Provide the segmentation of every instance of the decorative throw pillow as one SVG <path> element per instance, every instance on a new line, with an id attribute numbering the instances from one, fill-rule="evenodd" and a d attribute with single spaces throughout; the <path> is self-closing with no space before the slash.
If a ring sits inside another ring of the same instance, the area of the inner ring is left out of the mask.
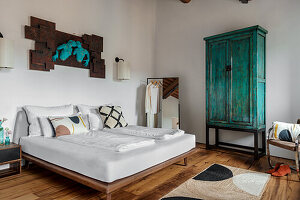
<path id="1" fill-rule="evenodd" d="M 99 111 L 105 128 L 113 128 L 126 127 L 128 124 L 123 116 L 121 107 L 119 106 L 100 106 Z"/>
<path id="2" fill-rule="evenodd" d="M 55 131 L 49 118 L 47 117 L 40 117 L 39 120 L 42 132 L 42 135 L 45 137 L 55 137 Z M 87 116 L 82 116 L 82 119 L 84 123 L 87 127 L 87 129 L 89 129 L 88 116 L 86 115 Z M 61 116 L 52 116 L 52 118 L 59 118 L 63 116 Z M 77 113 L 77 115 L 80 115 L 80 113 Z"/>
<path id="3" fill-rule="evenodd" d="M 59 116 L 69 116 L 73 114 L 74 113 L 73 109 L 73 105 L 66 105 L 62 106 L 51 107 L 31 106 L 24 106 L 24 109 L 26 113 L 28 119 L 29 125 L 29 136 L 41 136 L 42 134 L 41 128 L 38 119 L 40 117 Z"/>
<path id="4" fill-rule="evenodd" d="M 89 132 L 87 126 L 83 120 L 81 115 L 74 115 L 76 116 L 62 117 L 49 117 L 49 119 L 51 122 L 55 131 L 55 136 L 58 137 L 64 135 L 78 134 L 85 133 Z"/>
<path id="5" fill-rule="evenodd" d="M 296 139 L 300 133 L 300 125 L 298 124 L 293 124 L 289 123 L 279 122 L 275 121 L 277 122 L 273 122 L 272 138 L 282 140 L 284 141 L 295 142 Z"/>
<path id="6" fill-rule="evenodd" d="M 78 109 L 82 114 L 84 116 L 88 116 L 89 123 L 90 125 L 90 129 L 96 131 L 96 130 L 100 130 L 104 128 L 102 120 L 100 116 L 99 109 L 100 106 L 94 106 L 79 104 L 81 105 L 77 105 Z"/>

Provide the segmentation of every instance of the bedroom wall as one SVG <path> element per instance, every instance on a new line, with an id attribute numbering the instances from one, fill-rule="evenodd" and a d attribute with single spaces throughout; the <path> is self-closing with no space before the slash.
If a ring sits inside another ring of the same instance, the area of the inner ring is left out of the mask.
<path id="1" fill-rule="evenodd" d="M 148 0 L 71 0 L 50 0 L 0 0 L 0 32 L 7 38 L 15 41 L 15 65 L 13 70 L 0 70 L 1 95 L 0 106 L 0 117 L 5 117 L 9 119 L 7 126 L 13 129 L 17 109 L 27 104 L 47 106 L 67 104 L 85 104 L 98 105 L 110 103 L 121 105 L 127 120 L 130 124 L 144 124 L 144 85 L 147 77 L 153 76 L 153 51 L 154 45 L 156 1 Z M 36 17 L 55 22 L 57 30 L 81 36 L 83 34 L 95 34 L 104 37 L 104 51 L 102 55 L 106 63 L 106 79 L 90 78 L 87 70 L 61 66 L 55 66 L 55 70 L 48 72 L 44 72 L 28 70 L 29 64 L 29 49 L 33 48 L 35 42 L 24 38 L 24 25 L 30 25 L 30 16 Z M 131 80 L 121 81 L 116 80 L 116 66 L 113 59 L 118 56 L 130 62 L 131 68 Z"/>
<path id="2" fill-rule="evenodd" d="M 299 20 L 300 0 L 254 0 L 246 4 L 242 4 L 237 0 L 193 0 L 188 4 L 181 3 L 177 0 L 165 0 L 157 2 L 157 17 L 156 34 L 155 57 L 155 76 L 180 76 L 181 125 L 188 132 L 196 134 L 198 142 L 205 143 L 205 46 L 204 37 L 254 25 L 260 25 L 268 30 L 267 41 L 267 80 L 266 107 L 267 127 L 271 127 L 271 122 L 276 120 L 295 123 L 297 118 L 300 118 L 300 95 L 299 90 L 300 80 L 298 77 L 300 73 L 299 60 L 300 51 L 299 48 L 300 42 L 299 38 L 300 32 Z M 245 133 L 227 132 L 222 131 L 220 140 L 249 145 L 253 145 L 253 135 Z M 270 149 L 275 155 L 293 158 L 291 153 L 278 149 Z M 211 140 L 212 144 L 214 140 L 213 136 Z"/>

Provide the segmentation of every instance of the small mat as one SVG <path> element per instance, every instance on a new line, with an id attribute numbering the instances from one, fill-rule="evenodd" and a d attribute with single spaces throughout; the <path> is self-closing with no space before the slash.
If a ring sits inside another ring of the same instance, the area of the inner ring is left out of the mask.
<path id="1" fill-rule="evenodd" d="M 205 170 L 187 181 L 166 195 L 160 200 L 213 200 L 217 199 L 230 200 L 234 199 L 235 200 L 257 200 L 261 199 L 263 193 L 268 182 L 270 178 L 270 174 L 256 172 L 239 168 L 232 167 L 218 164 L 213 164 Z"/>

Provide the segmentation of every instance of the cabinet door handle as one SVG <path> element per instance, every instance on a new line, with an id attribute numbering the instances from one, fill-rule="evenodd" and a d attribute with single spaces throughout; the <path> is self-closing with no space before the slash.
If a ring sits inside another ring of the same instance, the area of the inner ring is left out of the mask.
<path id="1" fill-rule="evenodd" d="M 228 65 L 224 68 L 226 68 L 226 71 L 231 71 L 231 65 Z"/>

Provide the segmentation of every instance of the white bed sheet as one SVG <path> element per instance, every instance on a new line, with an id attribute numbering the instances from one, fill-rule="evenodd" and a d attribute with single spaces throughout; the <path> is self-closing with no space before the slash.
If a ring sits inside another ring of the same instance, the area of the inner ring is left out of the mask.
<path id="1" fill-rule="evenodd" d="M 134 136 L 129 135 L 119 134 L 109 133 L 101 131 L 89 131 L 91 132 L 81 134 L 65 135 L 59 137 L 56 139 L 72 143 L 79 144 L 77 145 L 92 147 L 97 148 L 102 147 L 100 148 L 105 149 L 118 152 L 123 152 L 128 151 L 155 144 L 155 140 L 153 139 Z"/>
<path id="2" fill-rule="evenodd" d="M 22 151 L 38 158 L 84 175 L 101 181 L 109 183 L 122 178 L 132 175 L 149 168 L 186 152 L 195 147 L 195 135 L 185 134 L 184 135 L 170 140 L 156 141 L 156 144 L 126 152 L 116 152 L 99 148 L 83 146 L 68 142 L 59 140 L 55 138 L 48 138 L 40 136 L 30 137 L 22 137 L 20 143 L 22 146 Z"/>

